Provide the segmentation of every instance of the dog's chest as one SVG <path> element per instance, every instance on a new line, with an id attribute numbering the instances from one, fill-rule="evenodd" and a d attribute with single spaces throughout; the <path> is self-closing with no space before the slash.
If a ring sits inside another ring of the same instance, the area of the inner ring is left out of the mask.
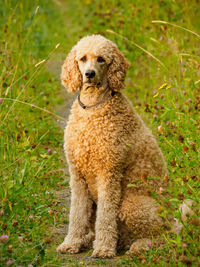
<path id="1" fill-rule="evenodd" d="M 69 121 L 65 131 L 65 149 L 68 155 L 69 160 L 72 160 L 77 167 L 79 169 L 88 177 L 97 175 L 97 170 L 102 161 L 105 160 L 106 151 L 108 147 L 108 136 L 105 132 L 105 127 L 108 131 L 108 126 L 104 117 L 100 116 L 99 117 L 95 116 L 76 116 L 74 115 L 69 118 Z"/>
<path id="2" fill-rule="evenodd" d="M 69 120 L 68 124 L 65 131 L 65 149 L 66 153 L 69 163 L 73 163 L 85 178 L 89 189 L 95 201 L 97 198 L 97 192 L 96 179 L 98 179 L 98 175 L 100 170 L 105 167 L 104 163 L 109 160 L 105 158 L 108 153 L 108 146 L 109 146 L 106 134 L 104 128 L 107 127 L 105 122 L 103 118 L 91 117 L 78 117 L 72 116 Z"/>

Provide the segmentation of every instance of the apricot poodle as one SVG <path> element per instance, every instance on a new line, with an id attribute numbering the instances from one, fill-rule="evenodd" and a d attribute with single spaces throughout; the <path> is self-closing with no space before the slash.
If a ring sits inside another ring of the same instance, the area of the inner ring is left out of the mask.
<path id="1" fill-rule="evenodd" d="M 64 148 L 70 172 L 71 203 L 68 233 L 63 243 L 56 249 L 61 252 L 77 253 L 84 247 L 88 247 L 93 243 L 94 250 L 92 257 L 106 258 L 115 256 L 117 248 L 130 248 L 130 251 L 137 251 L 148 247 L 148 242 L 153 242 L 152 239 L 160 234 L 163 222 L 158 213 L 158 205 L 152 196 L 153 192 L 158 194 L 168 186 L 166 176 L 168 172 L 163 155 L 153 135 L 136 112 L 127 98 L 120 92 L 124 87 L 124 82 L 129 63 L 114 43 L 100 35 L 91 35 L 83 38 L 72 48 L 63 65 L 61 77 L 63 85 L 73 94 L 78 89 L 78 95 L 72 107 L 65 133 L 65 141 Z"/>

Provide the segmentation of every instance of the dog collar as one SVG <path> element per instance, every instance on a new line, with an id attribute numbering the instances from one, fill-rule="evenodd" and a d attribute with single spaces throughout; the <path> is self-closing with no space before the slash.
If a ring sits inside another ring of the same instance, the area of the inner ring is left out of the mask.
<path id="1" fill-rule="evenodd" d="M 117 92 L 112 90 L 110 95 L 107 97 L 105 97 L 107 92 L 107 89 L 102 100 L 96 104 L 89 106 L 84 104 L 80 99 L 80 89 L 78 95 L 77 99 L 78 97 L 78 102 L 80 106 L 84 109 L 87 109 L 94 108 L 108 101 L 114 97 L 114 96 Z"/>

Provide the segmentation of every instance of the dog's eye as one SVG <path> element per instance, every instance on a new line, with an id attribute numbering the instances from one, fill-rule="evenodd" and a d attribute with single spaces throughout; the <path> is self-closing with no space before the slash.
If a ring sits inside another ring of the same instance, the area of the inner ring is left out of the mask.
<path id="1" fill-rule="evenodd" d="M 99 63 L 105 62 L 105 61 L 102 57 L 98 57 L 97 60 Z"/>
<path id="2" fill-rule="evenodd" d="M 86 56 L 84 56 L 80 59 L 82 62 L 86 62 L 87 59 Z"/>

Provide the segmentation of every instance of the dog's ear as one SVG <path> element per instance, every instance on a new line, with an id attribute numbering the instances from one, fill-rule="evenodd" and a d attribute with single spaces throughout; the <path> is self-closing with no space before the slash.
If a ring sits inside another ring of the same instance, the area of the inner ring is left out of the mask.
<path id="1" fill-rule="evenodd" d="M 76 60 L 76 46 L 72 48 L 72 49 L 68 55 L 62 67 L 61 78 L 62 83 L 69 92 L 74 93 L 78 88 L 82 86 L 82 76 L 78 66 L 78 64 Z"/>
<path id="2" fill-rule="evenodd" d="M 107 76 L 109 85 L 112 90 L 117 91 L 118 91 L 124 88 L 124 82 L 126 74 L 127 71 L 130 66 L 130 64 L 120 51 L 118 49 L 116 46 L 113 46 L 113 54 L 112 56 L 113 58 L 108 70 Z"/>

